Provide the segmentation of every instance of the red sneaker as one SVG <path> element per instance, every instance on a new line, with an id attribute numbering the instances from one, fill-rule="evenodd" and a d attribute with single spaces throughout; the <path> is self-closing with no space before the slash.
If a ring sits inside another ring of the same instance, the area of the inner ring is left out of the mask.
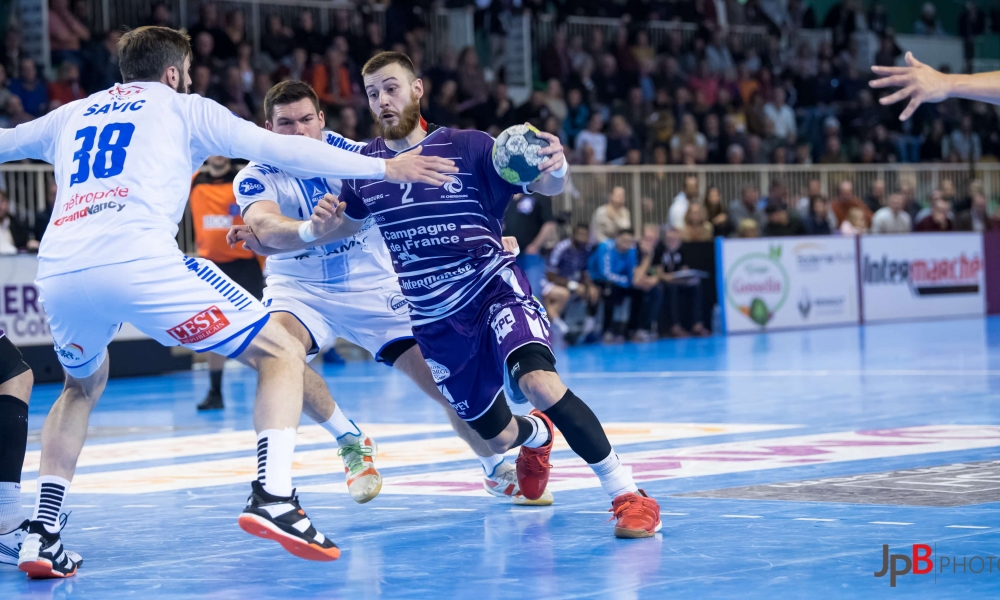
<path id="1" fill-rule="evenodd" d="M 660 508 L 657 502 L 640 489 L 637 493 L 627 493 L 616 497 L 613 501 L 613 507 L 609 510 L 617 520 L 614 533 L 617 538 L 638 538 L 651 537 L 663 527 L 660 518 Z"/>
<path id="2" fill-rule="evenodd" d="M 522 446 L 516 462 L 517 479 L 521 494 L 528 500 L 532 501 L 537 500 L 543 495 L 547 487 L 551 466 L 548 460 L 552 449 L 552 444 L 554 437 L 554 428 L 550 419 L 539 410 L 531 410 L 530 415 L 538 417 L 545 423 L 550 435 L 550 440 L 546 445 L 538 448 L 530 448 Z"/>

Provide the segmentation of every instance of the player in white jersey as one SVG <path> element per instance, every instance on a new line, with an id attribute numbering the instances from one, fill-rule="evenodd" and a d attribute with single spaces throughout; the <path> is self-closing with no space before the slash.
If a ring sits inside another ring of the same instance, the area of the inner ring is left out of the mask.
<path id="1" fill-rule="evenodd" d="M 412 334 L 407 302 L 402 295 L 391 260 L 372 217 L 355 236 L 332 244 L 268 256 L 265 270 L 266 280 L 263 302 L 275 319 L 312 354 L 341 337 L 368 350 L 376 359 L 405 373 L 429 396 L 443 406 L 456 433 L 475 451 L 484 468 L 484 488 L 492 495 L 511 498 L 515 504 L 551 505 L 553 497 L 547 491 L 540 500 L 530 501 L 520 495 L 514 467 L 497 454 L 455 413 L 439 390 Z M 300 228 L 308 225 L 316 204 L 327 194 L 340 194 L 340 179 L 299 179 L 291 176 L 274 167 L 254 162 L 242 169 L 232 184 L 245 221 L 264 246 L 282 236 L 300 237 Z M 306 369 L 304 411 L 337 438 L 350 492 L 357 503 L 368 502 L 381 490 L 381 477 L 376 468 L 377 445 L 346 417 L 319 375 Z M 280 134 L 307 136 L 355 152 L 363 145 L 324 130 L 325 118 L 314 90 L 302 81 L 284 81 L 271 88 L 264 99 L 265 127 Z"/>
<path id="2" fill-rule="evenodd" d="M 0 132 L 0 162 L 33 158 L 54 164 L 58 194 L 52 218 L 39 252 L 38 288 L 60 359 L 67 373 L 64 390 L 45 421 L 35 510 L 19 555 L 19 568 L 33 577 L 65 577 L 75 574 L 78 563 L 62 549 L 58 517 L 87 432 L 89 414 L 105 388 L 108 370 L 106 347 L 124 320 L 165 345 L 181 344 L 198 351 L 210 350 L 238 358 L 259 371 L 254 417 L 258 438 L 258 478 L 239 522 L 244 531 L 280 542 L 292 554 L 314 560 L 334 560 L 340 551 L 309 523 L 291 486 L 291 466 L 301 406 L 305 362 L 303 349 L 276 323 L 268 323 L 268 311 L 206 261 L 183 257 L 174 239 L 189 191 L 191 175 L 210 154 L 264 161 L 301 176 L 345 176 L 365 173 L 389 180 L 448 181 L 439 171 L 454 172 L 452 165 L 425 157 L 407 163 L 373 160 L 312 140 L 275 135 L 238 118 L 216 102 L 187 93 L 192 52 L 186 32 L 159 27 L 142 27 L 124 34 L 119 44 L 119 63 L 125 83 L 66 105 L 37 120 Z"/>

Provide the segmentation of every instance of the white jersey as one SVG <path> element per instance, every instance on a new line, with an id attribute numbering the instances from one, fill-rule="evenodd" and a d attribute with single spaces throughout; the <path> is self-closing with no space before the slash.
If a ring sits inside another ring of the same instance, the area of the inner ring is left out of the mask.
<path id="1" fill-rule="evenodd" d="M 345 177 L 358 170 L 384 174 L 384 164 L 358 162 L 362 157 L 310 140 L 276 135 L 239 118 L 218 103 L 196 95 L 181 94 L 158 82 L 136 82 L 118 85 L 61 107 L 40 119 L 0 132 L 0 162 L 33 158 L 54 164 L 58 195 L 39 253 L 38 279 L 93 267 L 149 258 L 180 254 L 175 238 L 189 193 L 192 175 L 211 154 L 265 161 L 307 177 L 319 174 Z"/>
<path id="2" fill-rule="evenodd" d="M 265 274 L 272 286 L 275 277 L 286 278 L 309 284 L 329 292 L 339 291 L 350 292 L 381 289 L 387 280 L 395 282 L 396 276 L 387 250 L 373 218 L 369 216 L 364 222 L 360 231 L 352 237 L 322 246 L 272 255 L 266 259 Z M 341 179 L 331 178 L 300 179 L 289 175 L 278 168 L 252 161 L 238 173 L 233 184 L 235 196 L 243 214 L 256 201 L 271 201 L 277 203 L 283 216 L 297 220 L 309 219 L 317 203 L 328 193 L 339 196 L 342 185 Z M 324 140 L 330 145 L 357 153 L 364 146 L 333 132 L 324 131 Z"/>

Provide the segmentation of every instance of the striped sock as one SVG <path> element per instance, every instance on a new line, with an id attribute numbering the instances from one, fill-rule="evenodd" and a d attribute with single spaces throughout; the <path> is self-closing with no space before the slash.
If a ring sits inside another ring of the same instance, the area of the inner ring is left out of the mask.
<path id="1" fill-rule="evenodd" d="M 520 445 L 530 448 L 537 448 L 547 445 L 551 439 L 548 428 L 542 419 L 533 415 L 527 415 L 523 417 L 519 417 L 529 422 L 533 428 L 532 434 Z"/>
<path id="2" fill-rule="evenodd" d="M 290 497 L 293 493 L 291 470 L 296 438 L 296 430 L 292 428 L 286 428 L 281 430 L 271 429 L 263 431 L 258 434 L 258 480 L 268 493 L 280 497 Z"/>
<path id="3" fill-rule="evenodd" d="M 36 505 L 33 513 L 32 520 L 41 522 L 49 533 L 54 534 L 58 533 L 60 529 L 59 522 L 59 517 L 66 494 L 70 485 L 69 481 L 58 476 L 46 475 L 37 478 L 38 491 Z"/>

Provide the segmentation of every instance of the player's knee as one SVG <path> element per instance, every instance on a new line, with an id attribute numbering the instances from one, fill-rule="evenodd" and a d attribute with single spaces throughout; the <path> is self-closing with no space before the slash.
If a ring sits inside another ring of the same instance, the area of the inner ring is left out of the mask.
<path id="1" fill-rule="evenodd" d="M 516 439 L 516 430 L 512 434 L 505 430 L 495 437 L 485 441 L 491 452 L 495 454 L 503 454 L 511 448 Z"/>
<path id="2" fill-rule="evenodd" d="M 507 360 L 506 366 L 509 379 L 535 406 L 543 409 L 548 406 L 558 401 L 565 392 L 565 388 L 556 372 L 555 365 L 555 358 L 548 346 L 538 343 L 532 343 L 521 347 L 511 353 Z"/>
<path id="3" fill-rule="evenodd" d="M 287 363 L 304 365 L 306 350 L 302 344 L 290 333 L 278 323 L 269 321 L 261 330 L 244 352 L 239 358 L 255 367 L 259 366 L 259 361 L 263 359 L 276 359 Z"/>
<path id="4" fill-rule="evenodd" d="M 88 404 L 92 407 L 98 401 L 106 387 L 108 372 L 108 368 L 107 361 L 104 361 L 99 369 L 88 377 L 78 378 L 72 375 L 67 375 L 64 387 L 63 397 L 69 402 L 80 402 Z"/>
<path id="5" fill-rule="evenodd" d="M 33 373 L 29 367 L 25 371 L 0 384 L 0 396 L 11 396 L 20 400 L 27 404 L 29 400 L 34 381 Z"/>
<path id="6" fill-rule="evenodd" d="M 539 403 L 550 406 L 556 403 L 565 394 L 566 388 L 558 374 L 554 371 L 535 370 L 527 373 L 520 378 L 518 384 L 522 391 L 535 406 L 544 409 Z"/>

